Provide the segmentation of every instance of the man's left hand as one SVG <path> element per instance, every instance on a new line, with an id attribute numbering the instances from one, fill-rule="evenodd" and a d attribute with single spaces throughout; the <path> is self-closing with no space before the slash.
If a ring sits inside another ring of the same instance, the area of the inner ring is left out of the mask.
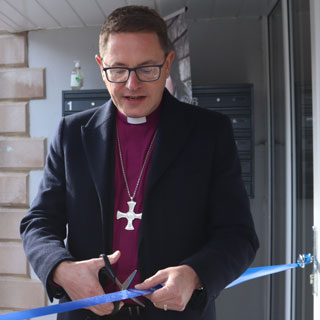
<path id="1" fill-rule="evenodd" d="M 201 287 L 201 283 L 199 278 L 195 271 L 189 265 L 182 265 L 180 266 L 167 268 L 159 271 L 153 276 L 147 279 L 142 283 L 135 286 L 136 289 L 141 290 L 147 290 L 159 284 L 163 286 L 162 288 L 157 290 L 147 297 L 157 308 L 167 310 L 183 311 L 190 299 L 194 290 Z"/>

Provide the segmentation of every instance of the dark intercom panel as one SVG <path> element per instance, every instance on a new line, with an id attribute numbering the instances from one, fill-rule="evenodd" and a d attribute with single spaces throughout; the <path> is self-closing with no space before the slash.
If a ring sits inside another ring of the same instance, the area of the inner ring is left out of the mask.
<path id="1" fill-rule="evenodd" d="M 109 101 L 110 96 L 107 90 L 103 89 L 98 89 L 96 90 L 74 90 L 62 91 L 62 115 L 65 116 L 82 111 L 100 106 L 104 104 L 108 99 Z"/>
<path id="2" fill-rule="evenodd" d="M 193 86 L 193 101 L 201 107 L 220 112 L 227 115 L 231 120 L 232 125 L 241 163 L 243 180 L 247 190 L 248 195 L 252 198 L 254 197 L 254 153 L 253 100 L 253 86 L 250 84 L 245 84 L 241 85 L 226 85 L 204 86 Z"/>

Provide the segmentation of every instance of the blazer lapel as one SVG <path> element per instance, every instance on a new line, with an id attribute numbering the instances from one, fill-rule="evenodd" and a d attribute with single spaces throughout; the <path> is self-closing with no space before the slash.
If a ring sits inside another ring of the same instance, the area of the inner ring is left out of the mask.
<path id="1" fill-rule="evenodd" d="M 185 111 L 186 106 L 182 104 L 171 96 L 170 93 L 165 90 L 162 102 L 162 109 L 161 111 L 156 140 L 151 160 L 144 201 L 144 214 L 149 215 L 152 211 L 152 205 L 148 200 L 153 188 L 180 153 L 187 142 L 195 123 L 193 118 L 188 116 L 186 110 Z M 144 228 L 146 228 L 146 219 L 142 219 L 139 237 L 139 250 L 143 248 L 141 246 L 144 236 Z"/>
<path id="2" fill-rule="evenodd" d="M 101 209 L 101 218 L 104 229 L 109 231 L 104 233 L 104 237 L 103 242 L 106 250 L 111 252 L 110 243 L 112 246 L 113 206 L 114 167 L 114 140 L 115 108 L 110 100 L 106 105 L 98 110 L 85 126 L 81 127 L 82 133 L 82 140 L 90 171 L 98 196 Z"/>
<path id="3" fill-rule="evenodd" d="M 181 151 L 181 150 L 187 142 L 194 126 L 194 119 L 188 117 L 184 112 L 184 107 L 165 90 L 163 102 L 156 141 L 151 161 L 146 193 L 146 202 L 147 200 L 148 192 L 150 192 L 152 188 L 165 172 Z"/>

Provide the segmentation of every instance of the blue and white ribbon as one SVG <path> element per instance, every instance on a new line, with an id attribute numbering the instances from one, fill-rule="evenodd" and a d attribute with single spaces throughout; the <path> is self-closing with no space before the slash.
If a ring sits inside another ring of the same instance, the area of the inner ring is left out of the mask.
<path id="1" fill-rule="evenodd" d="M 73 301 L 27 310 L 0 315 L 0 320 L 21 320 L 34 318 L 51 314 L 60 313 L 90 307 L 96 305 L 129 299 L 135 297 L 142 296 L 150 294 L 162 286 L 158 286 L 149 290 L 142 290 L 130 289 L 107 294 L 84 299 Z M 229 288 L 244 282 L 257 278 L 288 270 L 299 267 L 303 267 L 307 264 L 312 263 L 312 258 L 311 254 L 299 256 L 297 263 L 293 264 L 289 264 L 254 268 L 250 268 L 237 279 L 225 288 Z"/>

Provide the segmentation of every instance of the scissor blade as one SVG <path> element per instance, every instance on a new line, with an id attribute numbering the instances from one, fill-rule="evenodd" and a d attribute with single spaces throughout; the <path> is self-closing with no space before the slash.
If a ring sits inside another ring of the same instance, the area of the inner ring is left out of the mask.
<path id="1" fill-rule="evenodd" d="M 129 287 L 137 272 L 137 270 L 134 270 L 123 283 L 124 284 L 122 284 L 120 289 L 122 290 L 126 290 Z"/>
<path id="2" fill-rule="evenodd" d="M 134 297 L 130 299 L 132 300 L 136 303 L 142 307 L 146 307 L 145 306 L 141 301 Z"/>
<path id="3" fill-rule="evenodd" d="M 130 285 L 132 281 L 136 274 L 137 270 L 134 270 L 125 281 L 121 286 L 122 287 L 121 290 L 126 290 Z M 145 305 L 139 300 L 137 298 L 134 297 L 130 299 L 132 300 L 139 305 L 143 307 L 145 307 Z"/>

